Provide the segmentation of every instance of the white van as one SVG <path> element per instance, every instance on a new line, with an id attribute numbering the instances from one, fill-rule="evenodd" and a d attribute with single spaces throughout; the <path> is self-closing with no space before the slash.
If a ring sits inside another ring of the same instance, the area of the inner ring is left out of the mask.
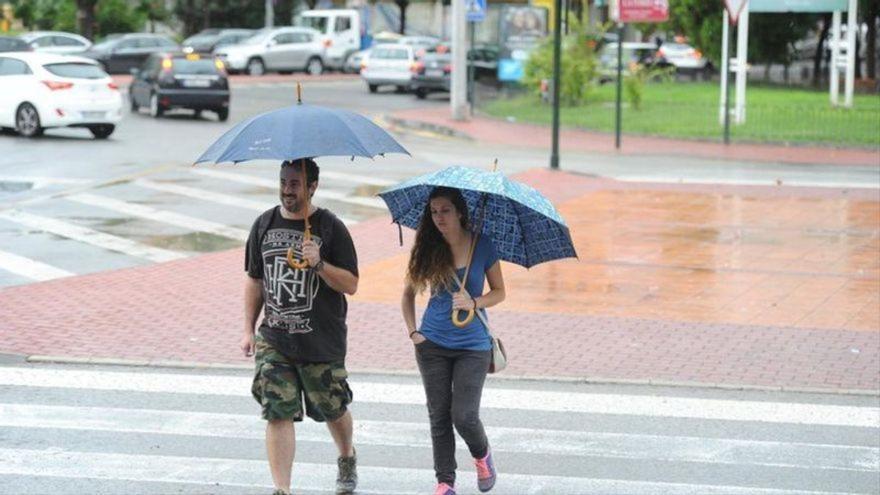
<path id="1" fill-rule="evenodd" d="M 352 9 L 326 9 L 324 10 L 308 10 L 301 12 L 295 21 L 295 25 L 312 28 L 320 32 L 323 43 L 326 49 L 325 64 L 328 68 L 343 70 L 347 57 L 361 49 L 361 20 L 359 11 Z"/>

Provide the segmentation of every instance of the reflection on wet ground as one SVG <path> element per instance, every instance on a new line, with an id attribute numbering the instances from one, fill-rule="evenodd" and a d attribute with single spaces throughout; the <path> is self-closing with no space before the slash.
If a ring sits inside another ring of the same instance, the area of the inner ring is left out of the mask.
<path id="1" fill-rule="evenodd" d="M 152 246 L 179 252 L 194 252 L 205 253 L 241 247 L 242 243 L 236 240 L 212 234 L 201 232 L 194 232 L 183 235 L 174 235 L 152 236 L 142 238 L 138 241 Z"/>
<path id="2" fill-rule="evenodd" d="M 569 225 L 580 259 L 551 262 L 528 270 L 506 263 L 503 269 L 509 295 L 503 305 L 513 310 L 719 323 L 880 331 L 880 202 L 833 197 L 760 197 L 692 191 L 636 190 L 600 190 L 557 205 Z M 398 301 L 407 255 L 402 249 L 399 255 L 362 269 L 361 299 L 388 302 Z"/>

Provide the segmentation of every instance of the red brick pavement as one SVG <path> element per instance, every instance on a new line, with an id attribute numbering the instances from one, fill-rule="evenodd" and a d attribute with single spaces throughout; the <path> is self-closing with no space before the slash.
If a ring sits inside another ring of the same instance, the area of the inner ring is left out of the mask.
<path id="1" fill-rule="evenodd" d="M 628 297 L 627 285 L 619 282 L 613 292 L 575 289 L 557 302 L 540 265 L 529 272 L 505 268 L 511 299 L 491 313 L 512 357 L 507 376 L 560 377 L 593 380 L 631 380 L 656 383 L 675 382 L 710 385 L 808 389 L 880 391 L 880 330 L 874 310 L 864 304 L 876 289 L 875 263 L 854 257 L 869 268 L 867 274 L 836 276 L 846 283 L 854 277 L 859 285 L 850 292 L 829 292 L 840 308 L 848 308 L 856 300 L 866 327 L 840 322 L 817 328 L 797 327 L 772 319 L 760 324 L 732 324 L 723 313 L 691 313 L 687 305 L 639 296 L 632 305 L 595 306 L 591 299 L 618 295 Z M 242 325 L 242 249 L 235 249 L 168 263 L 100 273 L 0 290 L 0 353 L 246 364 L 236 348 Z M 399 311 L 400 260 L 408 250 L 397 245 L 398 231 L 386 216 L 355 225 L 351 231 L 358 248 L 362 274 L 361 291 L 350 302 L 348 366 L 352 369 L 415 370 L 415 365 Z M 537 170 L 518 176 L 547 194 L 575 226 L 569 205 L 580 207 L 584 198 L 600 195 L 616 187 L 644 195 L 653 190 L 676 198 L 711 195 L 720 199 L 735 193 L 754 203 L 788 193 L 795 205 L 812 200 L 840 205 L 851 200 L 846 193 L 775 188 L 754 188 L 633 185 Z M 602 255 L 575 236 L 582 260 L 559 263 L 559 284 L 579 288 L 566 276 L 581 277 Z M 857 201 L 842 217 L 875 219 L 877 200 L 871 193 L 855 192 Z M 771 272 L 756 270 L 765 282 L 752 290 L 769 290 L 784 304 L 786 300 Z M 648 283 L 673 284 L 679 279 L 656 278 L 657 266 L 636 269 L 634 273 Z M 812 280 L 813 274 L 787 274 L 782 279 Z M 544 298 L 552 312 L 527 302 Z M 631 220 L 622 217 L 616 225 L 623 230 Z M 663 316 L 644 317 L 646 307 Z M 413 236 L 407 230 L 405 237 L 407 245 Z M 780 208 L 771 201 L 767 211 Z M 645 200 L 656 205 L 656 196 Z M 679 267 L 665 267 L 679 274 Z M 879 237 L 876 229 L 868 236 Z"/>
<path id="2" fill-rule="evenodd" d="M 700 157 L 761 162 L 813 164 L 866 165 L 880 165 L 880 150 L 846 149 L 824 147 L 768 145 L 739 143 L 728 146 L 713 142 L 624 135 L 621 153 L 628 154 L 682 155 Z M 388 116 L 391 122 L 406 125 L 427 126 L 454 132 L 483 143 L 510 145 L 548 149 L 551 144 L 551 132 L 548 126 L 514 123 L 478 115 L 465 123 L 451 120 L 449 108 L 443 107 L 426 109 L 413 109 L 394 112 Z M 563 151 L 578 152 L 615 152 L 613 134 L 563 128 L 560 133 L 560 147 Z"/>

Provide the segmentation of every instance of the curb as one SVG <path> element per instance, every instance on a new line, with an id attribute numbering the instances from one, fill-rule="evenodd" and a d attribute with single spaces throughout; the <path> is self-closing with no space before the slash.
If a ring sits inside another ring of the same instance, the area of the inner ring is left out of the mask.
<path id="1" fill-rule="evenodd" d="M 457 130 L 451 127 L 422 121 L 404 119 L 390 115 L 382 115 L 383 120 L 392 125 L 406 129 L 429 132 L 442 135 L 447 137 L 451 137 L 463 139 L 471 141 L 476 141 L 471 135 Z"/>
<path id="2" fill-rule="evenodd" d="M 491 381 L 537 381 L 578 384 L 643 386 L 685 388 L 696 388 L 738 391 L 774 392 L 852 396 L 880 397 L 880 390 L 852 389 L 840 389 L 812 387 L 764 386 L 757 385 L 646 379 L 626 379 L 595 377 L 575 377 L 553 376 L 519 375 L 504 374 L 488 376 Z M 91 357 L 54 356 L 48 355 L 30 355 L 24 360 L 28 363 L 42 363 L 84 365 L 96 365 L 180 369 L 216 370 L 240 371 L 253 369 L 253 365 L 247 364 L 218 363 L 165 360 L 145 360 Z M 361 374 L 415 377 L 420 376 L 416 371 L 402 370 L 390 370 L 378 368 L 351 368 L 349 372 Z"/>

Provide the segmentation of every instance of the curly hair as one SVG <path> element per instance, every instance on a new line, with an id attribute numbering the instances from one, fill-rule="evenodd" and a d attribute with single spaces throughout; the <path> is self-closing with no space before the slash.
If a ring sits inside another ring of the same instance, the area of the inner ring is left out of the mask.
<path id="1" fill-rule="evenodd" d="M 450 247 L 434 223 L 431 213 L 430 201 L 436 198 L 443 197 L 450 201 L 460 215 L 460 223 L 463 229 L 469 228 L 468 208 L 460 190 L 447 187 L 436 187 L 431 193 L 423 212 L 409 260 L 406 280 L 419 294 L 429 287 L 433 290 L 440 288 L 449 288 L 452 284 L 452 274 L 455 268 L 453 255 Z"/>

